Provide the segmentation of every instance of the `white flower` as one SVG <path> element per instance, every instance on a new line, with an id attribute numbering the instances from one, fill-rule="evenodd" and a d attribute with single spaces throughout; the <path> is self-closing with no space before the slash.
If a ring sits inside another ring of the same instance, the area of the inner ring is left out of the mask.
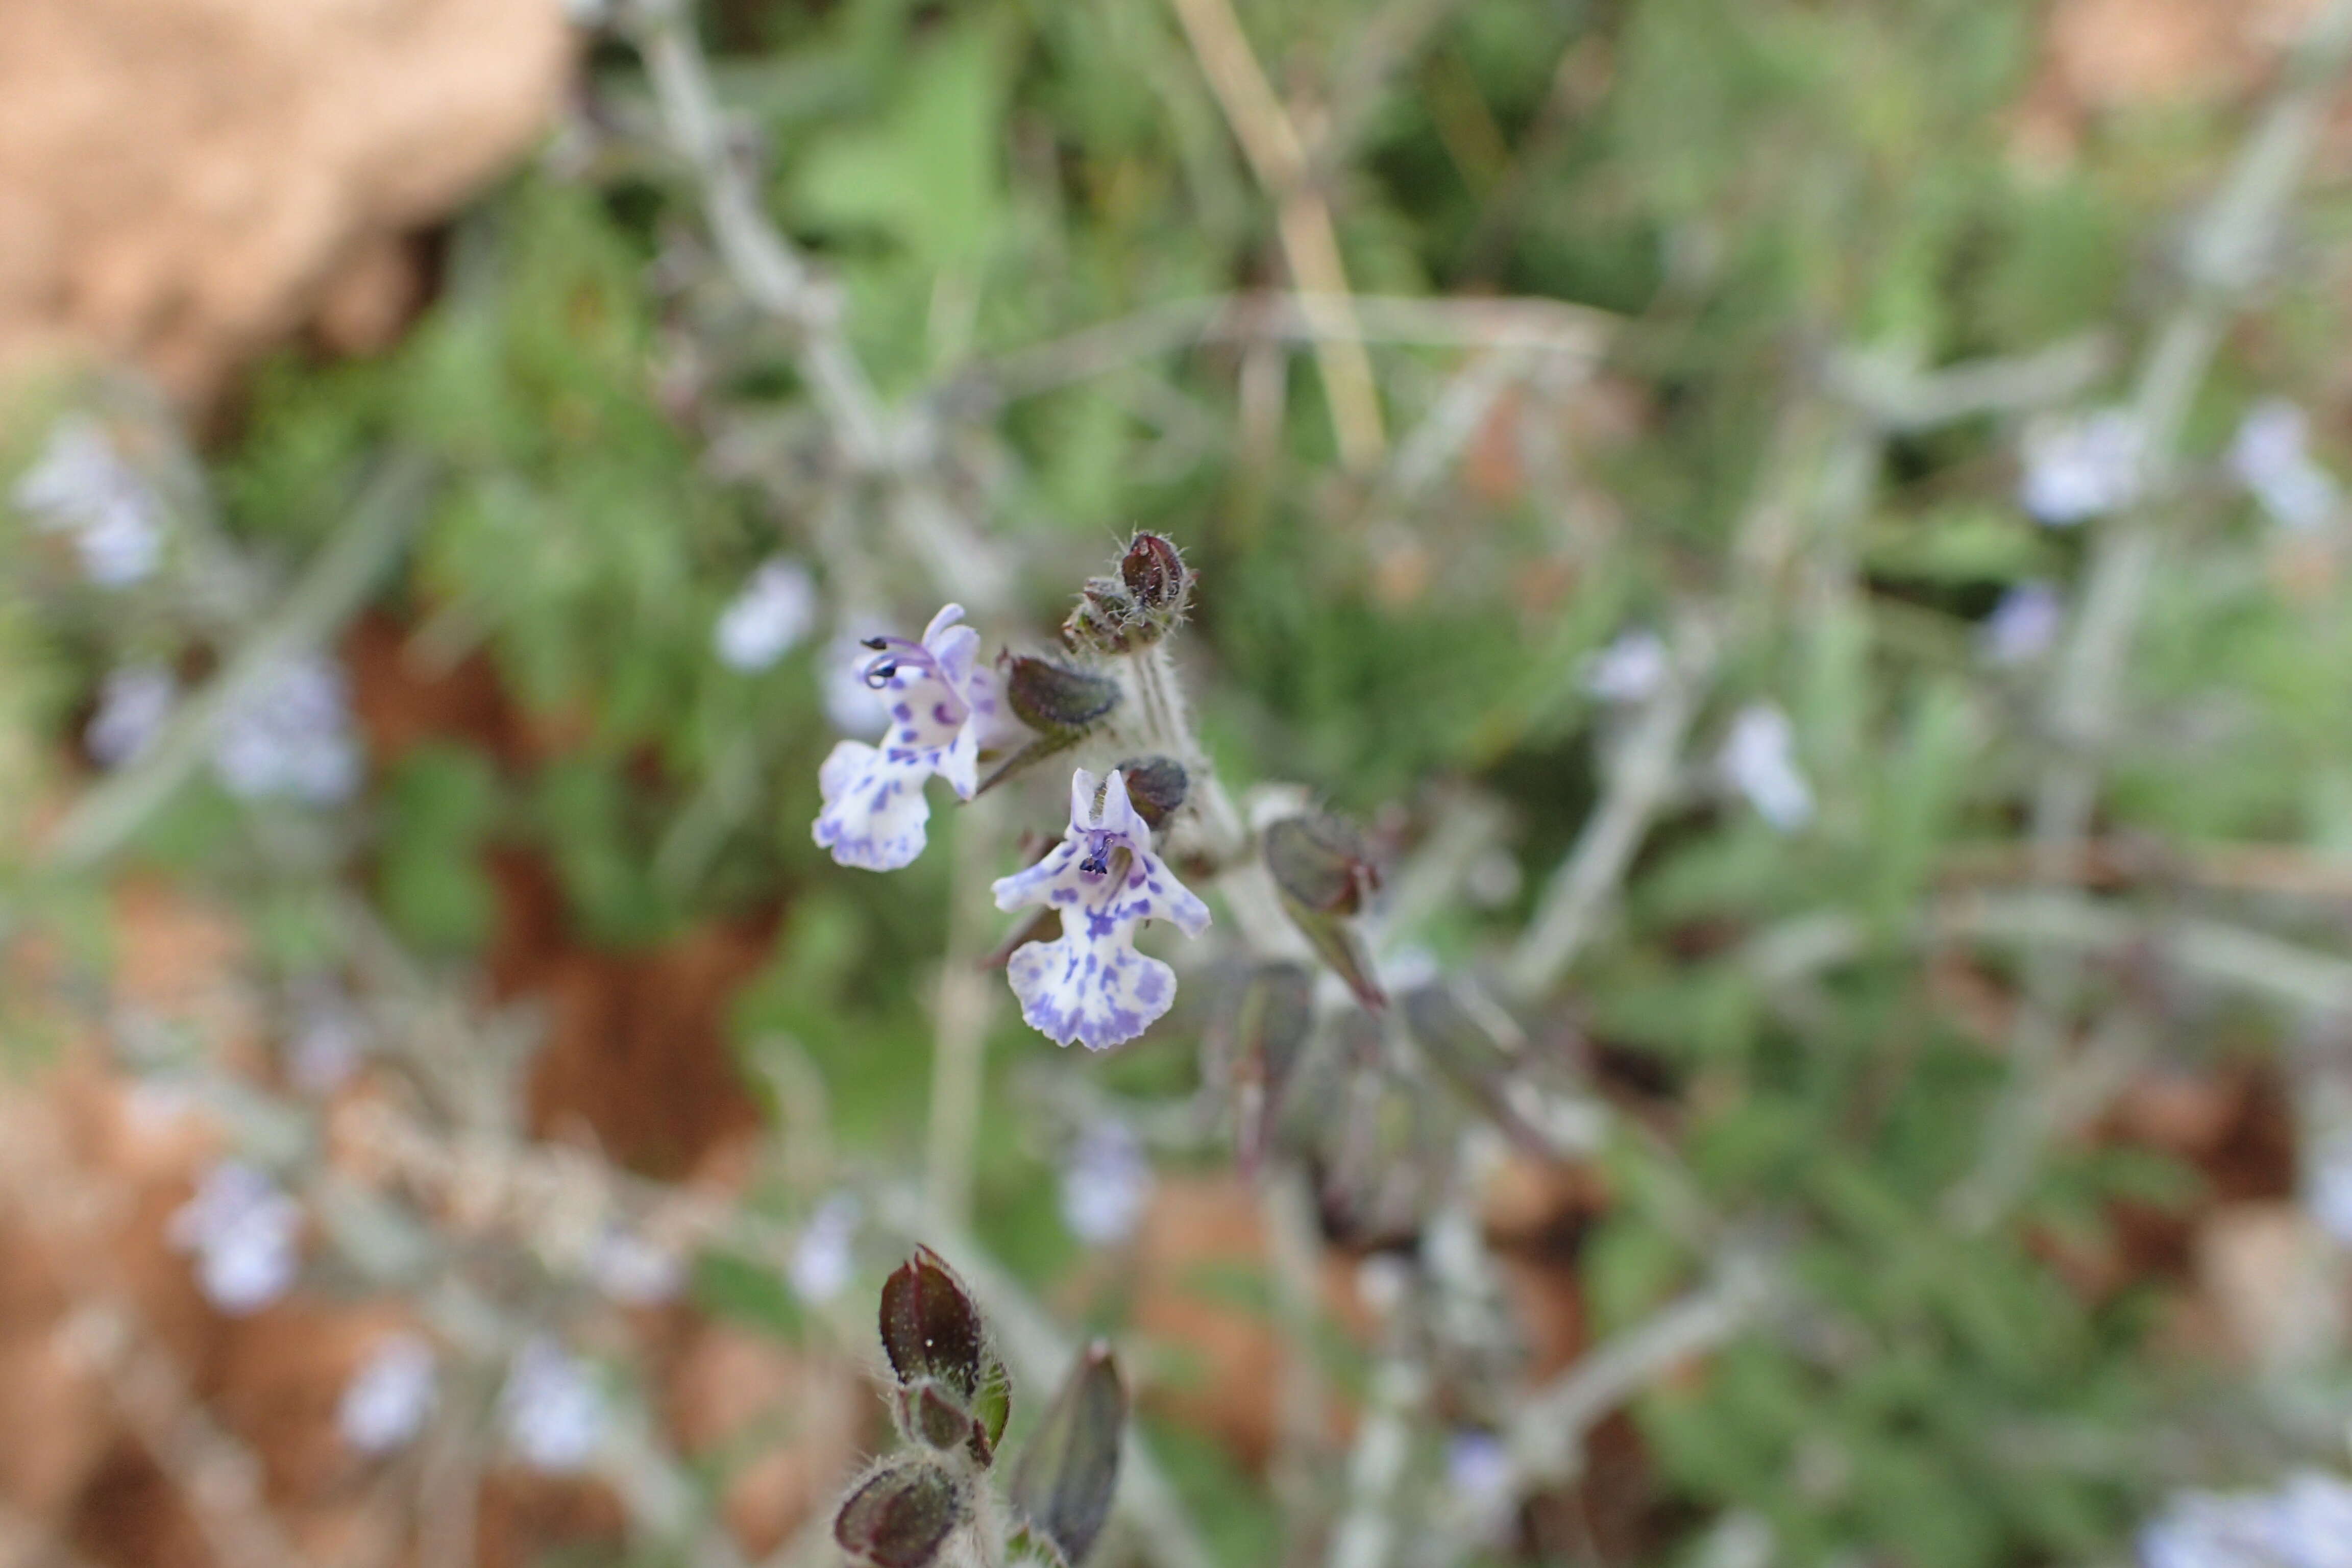
<path id="1" fill-rule="evenodd" d="M 1079 1241 L 1096 1247 L 1115 1246 L 1131 1237 L 1149 1203 L 1154 1184 L 1153 1172 L 1139 1140 L 1125 1122 L 1107 1117 L 1087 1126 L 1071 1148 L 1060 1174 L 1060 1208 L 1066 1226 Z"/>
<path id="2" fill-rule="evenodd" d="M 194 1256 L 197 1283 L 207 1299 L 225 1314 L 244 1315 L 264 1308 L 289 1289 L 299 1269 L 299 1237 L 302 1220 L 301 1209 L 265 1172 L 230 1159 L 216 1164 L 206 1173 L 194 1194 L 173 1215 L 166 1234 L 173 1247 Z"/>
<path id="3" fill-rule="evenodd" d="M 1582 681 L 1587 692 L 1602 702 L 1629 705 L 1645 701 L 1660 689 L 1668 674 L 1669 654 L 1664 640 L 1645 627 L 1624 631 L 1587 662 Z"/>
<path id="4" fill-rule="evenodd" d="M 619 1305 L 636 1307 L 653 1306 L 675 1298 L 684 1284 L 685 1263 L 673 1252 L 625 1229 L 612 1227 L 602 1233 L 588 1258 L 587 1272 L 602 1293 Z"/>
<path id="5" fill-rule="evenodd" d="M 2065 618 L 2065 601 L 2058 587 L 2045 581 L 2031 580 L 2011 586 L 1978 628 L 1978 643 L 1982 658 L 1996 666 L 2013 667 L 2035 663 L 2053 647 Z"/>
<path id="6" fill-rule="evenodd" d="M 362 1453 L 383 1453 L 404 1445 L 420 1430 L 436 1400 L 436 1360 L 432 1345 L 415 1332 L 398 1331 L 381 1340 L 345 1386 L 337 1404 L 337 1426 L 345 1443 Z"/>
<path id="7" fill-rule="evenodd" d="M 14 502 L 46 531 L 70 533 L 87 579 L 101 587 L 123 587 L 150 575 L 160 560 L 164 538 L 163 509 L 152 488 L 122 458 L 102 426 L 95 420 L 77 414 L 58 421 L 40 458 L 19 479 L 13 491 Z"/>
<path id="8" fill-rule="evenodd" d="M 1101 1050 L 1136 1037 L 1171 1007 L 1176 986 L 1173 970 L 1134 947 L 1135 928 L 1151 919 L 1169 919 L 1189 936 L 1197 936 L 1210 924 L 1210 912 L 1151 849 L 1151 831 L 1130 803 L 1121 773 L 1114 769 L 1102 783 L 1099 809 L 1095 775 L 1080 768 L 1073 775 L 1069 822 L 1065 839 L 1034 866 L 992 884 L 996 905 L 1003 911 L 1040 905 L 1061 910 L 1062 936 L 1051 942 L 1029 942 L 1013 953 L 1007 973 L 1027 1023 L 1058 1043 Z"/>
<path id="9" fill-rule="evenodd" d="M 1756 702 L 1736 715 L 1717 762 L 1724 776 L 1738 790 L 1770 826 L 1783 833 L 1798 830 L 1811 821 L 1816 807 L 1811 787 L 1796 763 L 1793 729 L 1786 715 L 1777 706 Z"/>
<path id="10" fill-rule="evenodd" d="M 1003 698 L 996 674 L 978 664 L 979 635 L 959 623 L 962 607 L 950 604 L 934 617 L 919 643 L 882 636 L 866 640 L 875 652 L 862 672 L 866 684 L 890 695 L 889 727 L 879 748 L 853 741 L 840 741 L 822 766 L 819 783 L 824 804 L 812 836 L 839 864 L 880 871 L 899 868 L 918 857 L 925 845 L 929 807 L 922 786 L 933 773 L 945 778 L 960 798 L 970 800 L 977 788 L 982 736 L 998 727 Z"/>
<path id="11" fill-rule="evenodd" d="M 212 756 L 215 774 L 227 792 L 246 800 L 288 795 L 312 804 L 330 804 L 347 798 L 360 783 L 361 762 L 358 740 L 352 728 L 346 679 L 339 665 L 314 655 L 291 661 L 272 671 L 226 712 Z"/>
<path id="12" fill-rule="evenodd" d="M 543 1335 L 527 1342 L 516 1354 L 499 1401 L 508 1438 L 517 1454 L 532 1468 L 551 1473 L 576 1472 L 593 1456 L 604 1434 L 607 1415 L 604 1395 L 587 1364 Z"/>
<path id="13" fill-rule="evenodd" d="M 719 658 L 732 668 L 748 673 L 769 669 L 807 637 L 814 623 L 818 596 L 815 584 L 806 569 L 795 562 L 780 555 L 759 567 L 722 613 L 714 628 L 714 647 Z"/>
<path id="14" fill-rule="evenodd" d="M 163 665 L 143 664 L 122 667 L 110 672 L 101 682 L 97 708 L 83 734 L 90 757 L 105 768 L 118 768 L 134 760 L 148 748 L 169 718 L 178 700 L 178 682 L 170 668 Z"/>
<path id="15" fill-rule="evenodd" d="M 809 1304 L 821 1305 L 838 1298 L 852 1281 L 855 1270 L 855 1239 L 863 1213 L 856 1194 L 838 1193 L 825 1199 L 806 1222 L 795 1244 L 787 1269 L 788 1281 L 796 1296 Z"/>
<path id="16" fill-rule="evenodd" d="M 2023 441 L 2020 505 L 2044 524 L 2065 526 L 2126 507 L 2140 495 L 2144 442 L 2135 420 L 2122 409 L 2106 409 L 2087 415 L 2042 418 L 2028 426 Z"/>
<path id="17" fill-rule="evenodd" d="M 2233 475 L 2250 490 L 2276 526 L 2291 531 L 2306 532 L 2323 527 L 2337 510 L 2342 497 L 2336 481 L 2308 453 L 2309 420 L 2302 408 L 2284 398 L 2262 401 L 2245 416 L 2233 439 L 2227 459 Z"/>

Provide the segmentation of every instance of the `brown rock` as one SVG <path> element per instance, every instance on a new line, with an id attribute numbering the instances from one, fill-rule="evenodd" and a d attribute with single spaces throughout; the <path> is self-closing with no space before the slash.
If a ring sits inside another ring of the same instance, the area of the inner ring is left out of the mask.
<path id="1" fill-rule="evenodd" d="M 141 363 L 184 400 L 205 401 L 240 363 L 320 316 L 330 342 L 362 349 L 383 342 L 416 292 L 397 237 L 435 223 L 529 147 L 555 108 L 568 71 L 569 41 L 558 0 L 0 0 L 0 100 L 10 107 L 0 118 L 0 375 L 23 373 L 48 360 L 126 359 Z"/>

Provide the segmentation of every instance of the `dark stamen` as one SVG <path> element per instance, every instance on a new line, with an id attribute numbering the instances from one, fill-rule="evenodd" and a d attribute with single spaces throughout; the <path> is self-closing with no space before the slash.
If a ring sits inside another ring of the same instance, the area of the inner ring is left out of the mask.
<path id="1" fill-rule="evenodd" d="M 872 650 L 880 651 L 887 647 L 889 639 L 879 635 L 861 639 L 861 645 Z"/>
<path id="2" fill-rule="evenodd" d="M 870 664 L 864 674 L 865 683 L 871 689 L 878 689 L 887 685 L 898 671 L 898 665 L 894 660 L 881 659 Z"/>

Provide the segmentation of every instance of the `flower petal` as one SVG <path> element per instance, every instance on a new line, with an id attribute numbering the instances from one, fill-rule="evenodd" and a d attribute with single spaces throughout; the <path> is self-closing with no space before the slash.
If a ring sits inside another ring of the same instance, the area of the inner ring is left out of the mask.
<path id="1" fill-rule="evenodd" d="M 1136 1037 L 1171 1007 L 1176 987 L 1174 972 L 1166 963 L 1139 952 L 1132 944 L 1129 926 L 1117 925 L 1102 935 L 1089 935 L 1089 916 L 1083 910 L 1064 909 L 1064 936 L 1051 942 L 1030 942 L 1014 952 L 1007 967 L 1012 987 L 1021 1003 L 1024 1020 L 1056 1043 L 1102 1050 Z"/>
<path id="2" fill-rule="evenodd" d="M 1117 834 L 1126 838 L 1139 850 L 1148 850 L 1152 841 L 1150 829 L 1132 805 L 1122 773 L 1114 768 L 1105 781 L 1102 812 L 1093 824 L 1097 829 Z"/>
<path id="3" fill-rule="evenodd" d="M 929 808 L 921 787 L 932 770 L 929 754 L 909 757 L 845 739 L 836 744 L 819 772 L 824 807 L 813 826 L 813 838 L 841 865 L 880 871 L 894 870 L 911 863 L 924 848 Z"/>
<path id="4" fill-rule="evenodd" d="M 1211 923 L 1211 913 L 1203 901 L 1182 884 L 1157 854 L 1138 847 L 1127 874 L 1118 907 L 1113 912 L 1114 918 L 1126 921 L 1165 919 L 1176 924 L 1188 937 L 1198 937 Z"/>
<path id="5" fill-rule="evenodd" d="M 1076 869 L 1082 857 L 1082 844 L 1067 838 L 1031 868 L 996 880 L 992 889 L 998 909 L 1008 911 L 1041 903 L 1065 907 L 1079 903 L 1086 891 L 1085 874 Z"/>

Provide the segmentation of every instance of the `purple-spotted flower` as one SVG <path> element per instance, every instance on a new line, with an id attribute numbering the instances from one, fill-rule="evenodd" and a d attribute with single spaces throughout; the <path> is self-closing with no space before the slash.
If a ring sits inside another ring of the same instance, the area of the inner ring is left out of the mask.
<path id="1" fill-rule="evenodd" d="M 998 731 L 1005 710 L 998 677 L 978 661 L 979 634 L 960 623 L 964 610 L 951 603 L 936 615 L 919 643 L 895 637 L 870 637 L 865 646 L 875 651 L 862 670 L 865 685 L 888 697 L 890 728 L 878 747 L 852 741 L 839 742 L 820 770 L 823 809 L 814 826 L 814 839 L 843 865 L 886 872 L 912 863 L 925 846 L 929 808 L 922 786 L 934 773 L 946 779 L 961 799 L 971 799 L 978 786 L 978 759 L 983 738 Z"/>
<path id="2" fill-rule="evenodd" d="M 1121 773 L 1113 770 L 1099 788 L 1093 773 L 1079 768 L 1073 775 L 1070 822 L 1065 839 L 1034 866 L 992 884 L 999 910 L 1043 906 L 1060 910 L 1064 934 L 1055 941 L 1028 942 L 1012 954 L 1007 972 L 1027 1023 L 1058 1043 L 1104 1049 L 1135 1037 L 1172 1006 L 1176 978 L 1169 965 L 1138 952 L 1133 942 L 1135 928 L 1149 919 L 1167 919 L 1195 937 L 1211 923 L 1209 910 L 1152 851 L 1150 829 L 1132 806 Z"/>

